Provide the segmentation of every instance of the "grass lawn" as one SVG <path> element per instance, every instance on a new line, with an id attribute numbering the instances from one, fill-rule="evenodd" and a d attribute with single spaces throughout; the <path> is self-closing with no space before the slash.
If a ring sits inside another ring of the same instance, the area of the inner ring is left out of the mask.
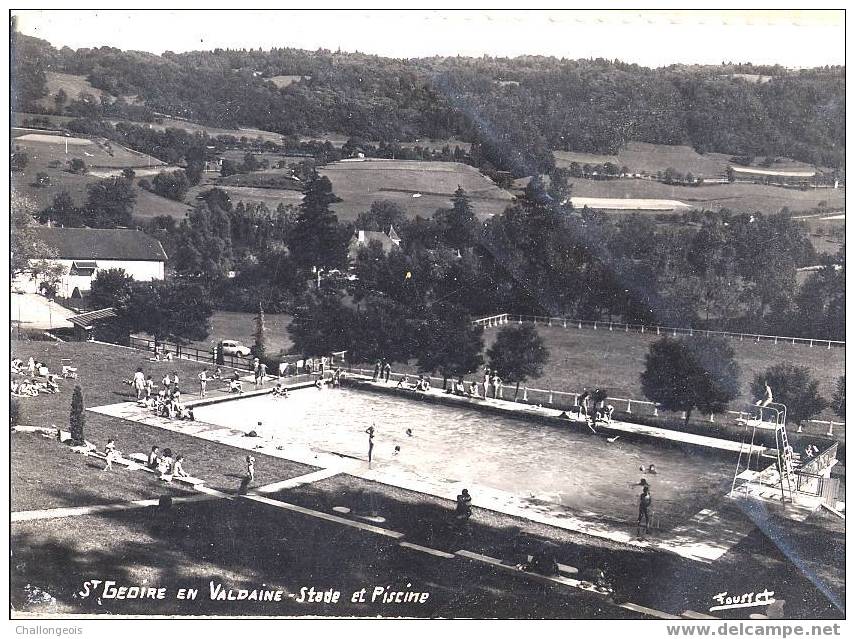
<path id="1" fill-rule="evenodd" d="M 87 504 L 85 497 L 70 490 L 69 485 L 87 486 L 99 503 L 129 499 L 153 498 L 164 492 L 164 486 L 150 475 L 141 471 L 116 470 L 111 473 L 100 473 L 101 466 L 96 460 L 67 452 L 63 445 L 37 435 L 15 434 L 12 439 L 11 464 L 13 475 L 21 478 L 12 489 L 12 506 L 15 511 Z M 192 396 L 196 393 L 195 376 L 202 369 L 200 364 L 183 360 L 168 362 L 149 362 L 146 354 L 134 350 L 91 343 L 64 343 L 12 341 L 12 353 L 25 360 L 31 355 L 46 362 L 51 370 L 60 370 L 60 358 L 71 358 L 79 373 L 78 383 L 83 391 L 85 405 L 91 407 L 131 400 L 130 387 L 122 383 L 140 366 L 158 382 L 166 372 L 177 370 L 186 393 Z M 246 451 L 137 423 L 87 412 L 84 436 L 101 449 L 110 437 L 116 438 L 116 448 L 127 454 L 150 451 L 152 445 L 171 448 L 175 453 L 185 455 L 187 472 L 206 481 L 206 486 L 231 493 L 239 487 L 244 473 Z M 62 380 L 60 393 L 20 399 L 19 425 L 60 426 L 67 430 L 74 380 Z M 269 483 L 311 472 L 311 467 L 281 459 L 256 454 L 257 482 Z M 116 489 L 117 481 L 125 488 Z"/>
<path id="2" fill-rule="evenodd" d="M 17 138 L 12 142 L 28 154 L 29 161 L 24 171 L 11 174 L 11 185 L 16 194 L 26 198 L 39 210 L 49 206 L 57 194 L 65 190 L 79 207 L 87 198 L 87 187 L 100 179 L 97 174 L 77 175 L 64 170 L 67 162 L 74 158 L 82 159 L 90 167 L 99 166 L 103 169 L 94 169 L 93 173 L 112 172 L 126 166 L 145 168 L 168 167 L 162 162 L 152 157 L 129 150 L 115 143 L 110 143 L 108 147 L 103 139 L 94 138 L 91 144 L 69 144 L 66 155 L 63 136 L 50 136 L 51 142 L 35 141 Z M 137 197 L 133 212 L 135 218 L 144 219 L 167 214 L 181 220 L 189 210 L 189 205 L 168 199 L 139 188 L 135 179 L 135 190 Z M 51 181 L 45 186 L 35 186 L 37 173 L 46 173 Z M 55 160 L 61 163 L 57 169 L 47 165 Z M 78 140 L 88 140 L 83 138 L 68 138 Z"/>
<path id="3" fill-rule="evenodd" d="M 601 181 L 586 179 L 574 179 L 573 184 L 573 196 L 595 198 L 645 198 L 678 200 L 694 208 L 718 210 L 724 208 L 742 212 L 778 213 L 784 206 L 793 211 L 813 210 L 824 200 L 829 208 L 842 208 L 845 203 L 845 189 L 820 189 L 804 191 L 773 186 L 743 183 L 690 186 L 673 186 L 650 180 L 638 179 L 624 179 Z"/>
<path id="4" fill-rule="evenodd" d="M 412 217 L 419 215 L 429 218 L 439 208 L 451 208 L 450 198 L 459 185 L 467 191 L 476 214 L 482 218 L 502 212 L 513 200 L 512 195 L 497 186 L 475 168 L 460 163 L 446 162 L 392 160 L 367 160 L 358 162 L 337 162 L 321 168 L 318 172 L 332 180 L 334 193 L 344 201 L 332 205 L 341 220 L 354 220 L 360 212 L 367 211 L 375 200 L 391 200 L 399 204 Z"/>
<path id="5" fill-rule="evenodd" d="M 23 587 L 31 583 L 56 598 L 55 613 L 229 615 L 293 616 L 297 615 L 360 616 L 559 618 L 637 618 L 636 614 L 609 605 L 600 597 L 555 586 L 535 586 L 522 575 L 514 576 L 474 561 L 438 558 L 401 547 L 388 538 L 242 500 L 183 504 L 164 514 L 151 509 L 72 518 L 61 525 L 49 521 L 14 524 L 12 535 L 12 604 L 19 611 L 39 611 L 38 605 L 28 602 Z M 209 583 L 213 581 L 229 588 L 269 588 L 299 595 L 301 587 L 340 590 L 341 598 L 337 604 L 301 603 L 285 594 L 280 602 L 227 602 L 209 600 Z M 162 601 L 112 600 L 74 597 L 85 579 L 108 578 L 127 585 L 139 584 L 168 587 L 168 597 Z M 370 603 L 370 593 L 375 586 L 431 593 L 425 604 L 394 604 Z M 199 588 L 199 598 L 190 604 L 174 598 L 178 587 Z M 351 603 L 351 594 L 366 587 L 369 595 L 365 603 Z"/>
<path id="6" fill-rule="evenodd" d="M 211 317 L 211 332 L 206 341 L 190 342 L 191 346 L 201 350 L 211 351 L 214 343 L 226 339 L 236 340 L 249 347 L 254 344 L 255 320 L 255 313 L 224 311 L 215 311 Z M 265 313 L 265 321 L 267 341 L 267 353 L 273 355 L 287 350 L 293 345 L 287 330 L 291 320 L 291 316 L 285 314 Z"/>
<path id="7" fill-rule="evenodd" d="M 639 377 L 645 366 L 645 358 L 651 343 L 658 339 L 656 335 L 623 332 L 619 330 L 576 328 L 568 323 L 568 328 L 539 326 L 538 331 L 543 338 L 550 355 L 542 377 L 528 381 L 528 387 L 580 393 L 583 388 L 593 389 L 598 386 L 607 390 L 610 396 L 644 400 Z M 828 399 L 833 395 L 837 378 L 845 372 L 845 350 L 841 348 L 810 347 L 805 345 L 729 340 L 741 370 L 740 385 L 740 400 L 733 402 L 731 408 L 738 410 L 741 402 L 751 401 L 750 384 L 756 374 L 777 363 L 789 362 L 808 367 L 820 384 L 820 394 Z M 491 345 L 498 330 L 487 328 L 484 335 L 486 349 Z M 831 412 L 826 410 L 820 418 L 838 420 Z M 822 428 L 815 425 L 808 428 L 824 432 Z"/>

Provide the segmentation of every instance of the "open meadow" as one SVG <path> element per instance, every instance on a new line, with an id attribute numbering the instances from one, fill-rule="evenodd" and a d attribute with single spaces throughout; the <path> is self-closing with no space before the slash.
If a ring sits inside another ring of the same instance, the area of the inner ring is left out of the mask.
<path id="1" fill-rule="evenodd" d="M 341 220 L 351 220 L 356 218 L 360 212 L 367 211 L 375 200 L 391 200 L 401 205 L 410 216 L 430 217 L 439 208 L 451 208 L 450 198 L 459 185 L 466 190 L 477 216 L 483 218 L 500 213 L 512 202 L 514 196 L 499 187 L 473 167 L 459 163 L 444 162 L 390 160 L 339 161 L 321 168 L 319 172 L 330 179 L 335 194 L 344 201 L 332 205 Z"/>
<path id="2" fill-rule="evenodd" d="M 645 357 L 652 342 L 662 338 L 650 333 L 625 332 L 621 329 L 609 331 L 607 325 L 597 330 L 586 328 L 579 329 L 569 322 L 566 329 L 557 322 L 551 327 L 539 325 L 537 330 L 544 340 L 549 356 L 543 376 L 527 381 L 528 387 L 567 392 L 580 392 L 585 388 L 591 390 L 596 387 L 605 388 L 611 397 L 645 400 L 639 377 L 645 367 Z M 740 398 L 732 403 L 731 409 L 738 410 L 742 404 L 753 401 L 750 391 L 750 384 L 755 375 L 776 364 L 787 362 L 808 367 L 813 377 L 819 381 L 819 393 L 828 400 L 832 397 L 838 377 L 845 373 L 845 349 L 784 343 L 741 341 L 730 337 L 729 342 L 735 353 L 735 358 L 740 368 Z M 485 352 L 495 339 L 498 329 L 488 327 L 484 332 Z M 840 421 L 830 410 L 825 410 L 819 419 Z M 818 432 L 820 427 L 812 426 Z"/>
<path id="3" fill-rule="evenodd" d="M 76 75 L 51 71 L 46 71 L 46 86 L 47 94 L 39 100 L 39 104 L 48 109 L 56 108 L 56 104 L 54 99 L 60 89 L 64 91 L 67 96 L 68 101 L 78 100 L 82 95 L 89 94 L 99 101 L 105 94 L 103 91 L 92 86 L 86 77 L 82 75 Z"/>
<path id="4" fill-rule="evenodd" d="M 155 172 L 168 167 L 163 162 L 145 154 L 136 152 L 101 138 L 79 138 L 29 133 L 13 139 L 13 144 L 27 154 L 29 160 L 24 171 L 11 173 L 11 186 L 16 194 L 27 199 L 39 210 L 46 208 L 60 192 L 66 191 L 79 207 L 86 199 L 87 187 L 101 178 L 120 173 L 122 168 L 129 167 L 140 170 L 140 174 L 135 180 L 136 203 L 134 209 L 134 218 L 144 219 L 166 214 L 180 220 L 190 210 L 187 205 L 160 196 L 140 188 L 136 184 L 143 174 Z M 68 162 L 77 157 L 93 168 L 91 173 L 77 174 L 65 170 Z M 40 172 L 48 175 L 48 184 L 36 184 L 37 176 Z"/>
<path id="5" fill-rule="evenodd" d="M 803 190 L 764 185 L 741 183 L 688 186 L 669 185 L 646 179 L 591 180 L 578 178 L 573 180 L 573 198 L 675 200 L 695 209 L 705 209 L 716 210 L 724 208 L 739 212 L 759 212 L 767 214 L 777 213 L 785 207 L 793 212 L 813 210 L 823 201 L 830 208 L 842 208 L 845 204 L 845 189 L 835 189 L 827 188 Z M 599 206 L 589 204 L 593 209 Z"/>

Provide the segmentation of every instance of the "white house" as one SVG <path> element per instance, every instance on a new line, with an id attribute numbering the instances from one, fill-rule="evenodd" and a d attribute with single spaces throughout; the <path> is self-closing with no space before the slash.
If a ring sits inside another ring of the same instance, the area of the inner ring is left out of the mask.
<path id="1" fill-rule="evenodd" d="M 62 297 L 76 297 L 91 289 L 91 282 L 100 270 L 120 268 L 138 281 L 164 280 L 167 256 L 160 242 L 141 231 L 130 229 L 58 228 L 38 227 L 31 230 L 33 238 L 50 248 L 53 255 L 44 259 L 62 266 L 62 272 L 57 288 L 57 294 Z M 27 293 L 38 293 L 41 282 L 28 275 L 17 275 L 12 284 L 12 290 Z"/>

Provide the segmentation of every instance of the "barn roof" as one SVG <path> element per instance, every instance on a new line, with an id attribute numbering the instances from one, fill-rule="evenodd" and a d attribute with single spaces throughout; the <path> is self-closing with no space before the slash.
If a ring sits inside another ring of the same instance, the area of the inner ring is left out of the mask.
<path id="1" fill-rule="evenodd" d="M 167 256 L 160 242 L 141 231 L 133 229 L 50 228 L 46 227 L 36 227 L 31 229 L 33 239 L 42 241 L 56 252 L 55 257 L 66 259 L 84 260 L 167 261 Z"/>

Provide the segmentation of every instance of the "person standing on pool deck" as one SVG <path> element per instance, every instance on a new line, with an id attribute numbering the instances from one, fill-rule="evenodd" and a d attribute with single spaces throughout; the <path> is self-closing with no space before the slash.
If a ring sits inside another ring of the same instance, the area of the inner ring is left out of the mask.
<path id="1" fill-rule="evenodd" d="M 374 444 L 373 440 L 374 436 L 374 427 L 373 425 L 364 431 L 368 436 L 368 458 L 369 468 L 372 461 L 373 450 Z"/>
<path id="2" fill-rule="evenodd" d="M 198 377 L 200 384 L 200 397 L 206 397 L 206 391 L 207 383 L 209 378 L 208 377 L 207 368 L 204 368 L 201 373 L 199 373 Z"/>
<path id="3" fill-rule="evenodd" d="M 638 528 L 637 535 L 641 539 L 641 521 L 643 516 L 645 522 L 645 533 L 649 534 L 649 524 L 650 520 L 649 509 L 652 503 L 652 498 L 650 494 L 650 489 L 649 485 L 645 485 L 639 499 L 639 511 L 637 525 Z"/>
<path id="4" fill-rule="evenodd" d="M 375 364 L 374 368 L 372 381 L 376 382 L 379 378 L 381 371 L 381 361 L 378 359 Z"/>
<path id="5" fill-rule="evenodd" d="M 254 481 L 255 473 L 255 460 L 253 456 L 246 456 L 246 468 L 247 478 L 248 482 Z"/>
<path id="6" fill-rule="evenodd" d="M 391 369 L 391 364 L 388 362 L 386 362 L 384 367 L 383 370 L 384 379 L 387 384 L 390 381 Z"/>
<path id="7" fill-rule="evenodd" d="M 263 386 L 265 378 L 267 375 L 267 366 L 265 362 L 261 362 L 259 366 L 259 377 L 261 386 Z"/>

